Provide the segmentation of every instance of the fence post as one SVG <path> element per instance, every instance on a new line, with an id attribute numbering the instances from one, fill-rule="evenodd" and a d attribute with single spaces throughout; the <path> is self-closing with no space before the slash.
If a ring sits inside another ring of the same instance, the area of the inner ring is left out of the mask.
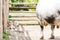
<path id="1" fill-rule="evenodd" d="M 2 0 L 0 0 L 0 40 L 3 40 L 3 32 L 2 21 Z"/>
<path id="2" fill-rule="evenodd" d="M 4 2 L 4 28 L 5 32 L 7 28 L 7 24 L 9 13 L 9 0 L 3 0 Z"/>

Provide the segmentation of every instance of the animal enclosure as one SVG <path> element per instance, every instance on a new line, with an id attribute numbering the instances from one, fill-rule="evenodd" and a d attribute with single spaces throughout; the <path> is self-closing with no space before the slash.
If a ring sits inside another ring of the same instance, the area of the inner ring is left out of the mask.
<path id="1" fill-rule="evenodd" d="M 38 0 L 5 0 L 3 4 L 4 8 L 3 9 L 3 20 L 4 22 L 3 23 L 4 31 L 9 31 L 10 35 L 8 35 L 8 38 L 11 40 L 20 40 L 18 39 L 23 40 L 39 40 L 41 35 L 40 36 L 41 31 L 40 24 L 39 26 L 38 21 L 36 13 L 36 7 Z M 60 19 L 55 21 L 55 25 L 59 25 L 60 27 Z M 49 24 L 44 20 L 43 19 L 43 23 L 42 21 L 43 25 L 47 26 Z M 47 28 L 49 29 L 45 32 L 50 32 L 49 33 L 52 31 L 47 31 L 51 29 Z M 9 23 L 6 22 L 9 21 Z M 11 23 L 10 24 L 10 25 L 7 24 Z M 48 35 L 48 33 L 45 34 Z M 46 24 L 44 23 L 46 22 Z M 45 31 L 45 29 L 43 30 Z M 8 26 L 9 26 L 9 27 L 8 28 Z M 55 33 L 56 33 L 56 32 L 55 31 Z M 58 32 L 57 31 L 57 33 L 58 33 Z"/>

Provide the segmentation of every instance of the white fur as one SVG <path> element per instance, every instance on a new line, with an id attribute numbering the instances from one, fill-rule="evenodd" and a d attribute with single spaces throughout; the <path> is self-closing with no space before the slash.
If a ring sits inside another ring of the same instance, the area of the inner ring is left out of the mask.
<path id="1" fill-rule="evenodd" d="M 36 8 L 36 11 L 39 16 L 39 17 L 46 18 L 52 15 L 56 16 L 60 16 L 57 12 L 59 9 L 60 11 L 60 0 L 39 0 Z"/>

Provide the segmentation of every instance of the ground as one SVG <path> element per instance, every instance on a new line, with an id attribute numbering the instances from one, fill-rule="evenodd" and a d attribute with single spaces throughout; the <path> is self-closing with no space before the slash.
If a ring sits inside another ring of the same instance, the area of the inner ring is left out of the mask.
<path id="1" fill-rule="evenodd" d="M 10 30 L 10 34 L 12 34 L 8 37 L 10 37 L 10 40 L 40 40 L 41 34 L 41 28 L 38 26 L 40 25 L 36 26 L 27 26 L 23 27 L 23 28 L 22 30 L 21 26 L 17 27 L 14 29 L 8 29 Z M 60 31 L 60 27 L 59 29 L 55 28 L 54 31 L 54 33 L 55 39 L 47 39 L 50 38 L 51 32 L 50 26 L 46 26 L 48 27 L 44 27 L 44 40 L 60 40 L 60 33 L 59 35 Z"/>

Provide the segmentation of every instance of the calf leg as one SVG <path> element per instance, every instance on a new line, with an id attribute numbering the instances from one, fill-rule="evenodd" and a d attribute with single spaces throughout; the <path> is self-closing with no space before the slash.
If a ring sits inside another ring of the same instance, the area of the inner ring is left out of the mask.
<path id="1" fill-rule="evenodd" d="M 55 25 L 51 25 L 51 31 L 52 29 L 51 38 L 49 39 L 54 39 L 54 34 L 53 36 L 54 32 Z"/>
<path id="2" fill-rule="evenodd" d="M 40 23 L 39 21 L 38 23 L 40 26 L 42 34 L 42 37 L 39 39 L 43 39 L 43 27 Z"/>
<path id="3" fill-rule="evenodd" d="M 41 25 L 40 24 L 42 35 L 43 36 L 39 39 L 43 39 L 44 35 L 43 34 L 43 26 Z"/>

